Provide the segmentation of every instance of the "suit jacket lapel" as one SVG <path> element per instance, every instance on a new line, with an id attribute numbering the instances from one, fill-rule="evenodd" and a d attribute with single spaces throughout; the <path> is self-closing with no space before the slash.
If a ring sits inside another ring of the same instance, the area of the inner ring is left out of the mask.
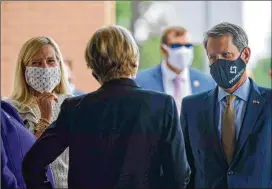
<path id="1" fill-rule="evenodd" d="M 236 144 L 236 149 L 234 154 L 233 163 L 236 160 L 241 150 L 248 138 L 248 137 L 252 131 L 253 128 L 255 123 L 261 112 L 266 102 L 266 101 L 261 95 L 258 89 L 258 87 L 251 79 L 251 93 L 248 100 L 244 118 L 243 121 L 242 126 L 240 131 L 238 140 Z"/>
<path id="2" fill-rule="evenodd" d="M 165 92 L 164 86 L 163 83 L 163 79 L 161 67 L 161 64 L 159 64 L 156 68 L 154 73 L 153 74 L 153 78 L 155 82 L 151 82 L 158 85 L 154 88 L 159 88 L 157 89 L 161 92 Z"/>
<path id="3" fill-rule="evenodd" d="M 213 138 L 212 143 L 213 144 L 211 144 L 219 158 L 223 161 L 225 161 L 223 149 L 219 138 L 218 136 L 216 118 L 216 105 L 217 101 L 218 87 L 217 87 L 211 91 L 208 96 L 204 99 L 203 103 L 203 107 L 205 107 L 204 116 L 205 121 L 206 119 L 206 123 L 205 134 Z"/>

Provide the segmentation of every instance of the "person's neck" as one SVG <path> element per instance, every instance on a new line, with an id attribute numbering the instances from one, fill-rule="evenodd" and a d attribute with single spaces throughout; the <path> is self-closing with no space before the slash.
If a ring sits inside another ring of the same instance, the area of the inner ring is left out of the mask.
<path id="1" fill-rule="evenodd" d="M 166 60 L 166 64 L 169 69 L 177 74 L 179 74 L 183 71 L 181 70 L 180 70 L 174 67 L 167 61 Z"/>
<path id="2" fill-rule="evenodd" d="M 222 89 L 228 93 L 232 94 L 234 92 L 241 86 L 244 84 L 247 79 L 247 76 L 245 72 L 242 77 L 238 82 L 238 83 L 231 88 L 227 89 Z"/>

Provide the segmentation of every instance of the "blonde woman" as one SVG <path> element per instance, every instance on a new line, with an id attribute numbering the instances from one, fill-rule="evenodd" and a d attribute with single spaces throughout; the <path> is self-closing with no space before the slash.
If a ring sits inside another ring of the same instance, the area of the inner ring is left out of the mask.
<path id="1" fill-rule="evenodd" d="M 19 54 L 18 58 L 12 95 L 8 100 L 9 103 L 14 106 L 22 118 L 26 127 L 38 137 L 42 134 L 45 130 L 57 117 L 62 103 L 64 99 L 70 96 L 69 94 L 68 82 L 63 67 L 63 61 L 61 53 L 57 44 L 54 40 L 48 37 L 34 37 L 25 42 Z M 55 186 L 57 188 L 67 188 L 68 160 L 68 148 L 51 164 Z"/>

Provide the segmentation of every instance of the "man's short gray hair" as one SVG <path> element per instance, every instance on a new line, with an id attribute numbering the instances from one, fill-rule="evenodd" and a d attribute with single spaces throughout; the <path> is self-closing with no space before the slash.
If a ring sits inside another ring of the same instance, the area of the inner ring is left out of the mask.
<path id="1" fill-rule="evenodd" d="M 240 53 L 244 48 L 248 46 L 248 39 L 247 35 L 243 29 L 239 26 L 227 22 L 223 22 L 223 23 L 218 24 L 211 28 L 211 29 L 204 33 L 204 39 L 203 43 L 206 50 L 207 48 L 207 44 L 208 38 L 214 38 L 220 36 L 232 36 L 233 43 L 238 49 Z"/>

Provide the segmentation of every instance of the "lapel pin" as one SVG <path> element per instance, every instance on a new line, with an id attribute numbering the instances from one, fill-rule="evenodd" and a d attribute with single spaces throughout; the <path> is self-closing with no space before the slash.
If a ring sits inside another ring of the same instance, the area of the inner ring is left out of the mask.
<path id="1" fill-rule="evenodd" d="M 199 81 L 197 80 L 196 79 L 193 83 L 194 87 L 199 87 L 200 85 Z"/>
<path id="2" fill-rule="evenodd" d="M 261 103 L 257 100 L 253 100 L 253 104 L 258 104 Z"/>

